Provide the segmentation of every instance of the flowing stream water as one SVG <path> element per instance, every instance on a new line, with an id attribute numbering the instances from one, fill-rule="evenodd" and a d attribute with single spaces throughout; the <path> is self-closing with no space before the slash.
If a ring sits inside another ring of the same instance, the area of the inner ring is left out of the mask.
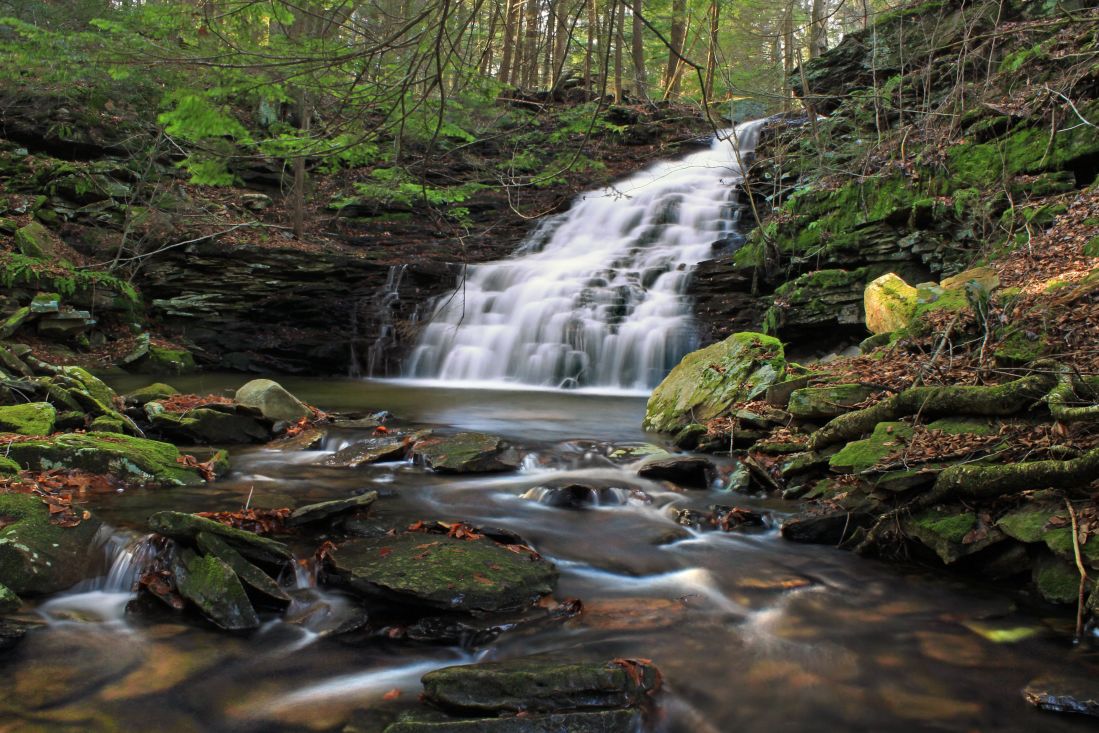
<path id="1" fill-rule="evenodd" d="M 914 567 L 878 564 L 835 549 L 787 544 L 773 529 L 754 534 L 697 533 L 677 527 L 668 510 L 719 503 L 745 505 L 781 516 L 788 504 L 712 490 L 672 491 L 669 486 L 639 478 L 633 466 L 607 460 L 607 445 L 635 445 L 647 437 L 638 429 L 645 401 L 637 397 L 570 393 L 447 389 L 369 381 L 285 379 L 287 387 L 323 409 L 388 409 L 417 424 L 444 430 L 486 430 L 511 438 L 527 456 L 521 472 L 494 476 L 446 477 L 402 462 L 343 470 L 318 464 L 334 450 L 369 433 L 337 430 L 321 450 L 289 453 L 260 448 L 235 450 L 231 476 L 205 488 L 137 490 L 94 497 L 91 508 L 115 529 L 100 578 L 38 604 L 36 615 L 49 622 L 0 659 L 5 730 L 339 731 L 352 711 L 382 705 L 386 696 L 415 702 L 422 674 L 439 666 L 549 652 L 580 658 L 647 657 L 657 662 L 667 680 L 658 731 L 1034 731 L 1084 730 L 1089 721 L 1033 711 L 1019 693 L 1031 678 L 1052 672 L 1094 676 L 1099 670 L 1094 654 L 1070 648 L 1062 634 L 1072 620 L 1018 607 L 1016 601 L 966 580 L 927 574 Z M 283 581 L 297 599 L 285 616 L 268 616 L 261 630 L 241 637 L 220 632 L 151 605 L 135 607 L 129 584 L 143 556 L 145 519 L 156 510 L 231 510 L 243 506 L 295 506 L 366 490 L 381 492 L 373 512 L 382 523 L 437 518 L 504 527 L 520 534 L 561 570 L 557 598 L 581 598 L 588 611 L 567 623 L 521 626 L 477 646 L 399 642 L 377 635 L 328 635 L 355 607 L 336 592 L 317 590 L 307 569 Z M 538 487 L 553 479 L 601 483 L 625 490 L 616 500 L 579 511 L 540 504 Z M 180 389 L 202 393 L 240 385 L 240 376 L 177 378 Z M 989 640 L 1022 636 L 1015 644 Z"/>
<path id="2" fill-rule="evenodd" d="M 440 301 L 410 360 L 408 374 L 452 384 L 515 382 L 538 386 L 643 389 L 655 386 L 684 354 L 697 347 L 685 292 L 692 267 L 739 234 L 741 166 L 753 152 L 764 120 L 743 123 L 718 135 L 707 149 L 673 161 L 661 162 L 615 185 L 580 196 L 566 212 L 543 221 L 511 259 L 469 267 L 460 288 Z"/>

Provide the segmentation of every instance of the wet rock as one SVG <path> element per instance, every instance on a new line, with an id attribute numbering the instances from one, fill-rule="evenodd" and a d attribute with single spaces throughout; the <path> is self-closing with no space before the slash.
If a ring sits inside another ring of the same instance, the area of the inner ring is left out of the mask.
<path id="1" fill-rule="evenodd" d="M 1032 580 L 1041 597 L 1052 603 L 1064 604 L 1075 603 L 1078 599 L 1080 580 L 1078 569 L 1070 561 L 1055 557 L 1047 553 L 1039 556 L 1034 562 L 1032 570 Z"/>
<path id="2" fill-rule="evenodd" d="M 675 447 L 687 451 L 694 450 L 698 446 L 701 439 L 708 431 L 705 425 L 697 423 L 692 423 L 681 429 L 674 437 L 672 442 Z"/>
<path id="3" fill-rule="evenodd" d="M 770 525 L 769 515 L 744 507 L 732 507 L 724 505 L 712 505 L 704 512 L 692 509 L 673 509 L 673 518 L 679 525 L 692 527 L 699 530 L 719 530 L 727 532 L 753 528 L 758 529 L 764 529 Z"/>
<path id="4" fill-rule="evenodd" d="M 873 523 L 873 516 L 865 512 L 856 512 L 837 511 L 821 514 L 802 514 L 791 517 L 784 521 L 780 529 L 782 538 L 799 543 L 837 545 L 846 540 L 850 539 L 857 530 L 870 527 Z"/>
<path id="5" fill-rule="evenodd" d="M 643 443 L 639 444 L 624 444 L 611 446 L 606 456 L 611 460 L 617 462 L 629 462 L 655 455 L 666 455 L 667 451 L 656 445 L 649 443 Z"/>
<path id="6" fill-rule="evenodd" d="M 599 708 L 624 708 L 642 705 L 660 686 L 660 673 L 651 663 L 642 661 L 602 662 L 561 661 L 549 658 L 521 658 L 513 660 L 449 667 L 427 673 L 422 679 L 425 699 L 442 708 L 466 713 L 537 712 Z"/>
<path id="7" fill-rule="evenodd" d="M 200 555 L 188 549 L 182 549 L 173 565 L 176 585 L 180 595 L 194 604 L 206 618 L 221 628 L 233 631 L 248 630 L 258 627 L 259 620 L 238 577 L 227 563 L 212 555 Z"/>
<path id="8" fill-rule="evenodd" d="M 170 412 L 157 408 L 161 403 L 153 401 L 146 404 L 145 408 L 153 430 L 177 442 L 192 442 L 202 444 L 244 444 L 256 442 L 265 442 L 271 438 L 271 432 L 267 424 L 252 415 L 242 413 L 230 406 L 202 407 L 181 412 Z"/>
<path id="9" fill-rule="evenodd" d="M 1027 684 L 1023 691 L 1023 697 L 1030 704 L 1043 710 L 1099 716 L 1099 688 L 1093 678 L 1058 676 L 1039 677 Z"/>
<path id="10" fill-rule="evenodd" d="M 409 533 L 393 537 L 386 536 L 352 541 L 342 545 L 329 557 L 333 572 L 344 583 L 358 593 L 413 605 L 465 612 L 518 610 L 527 607 L 553 590 L 557 575 L 554 565 L 525 551 L 513 552 L 487 538 L 467 540 L 426 533 Z"/>
<path id="11" fill-rule="evenodd" d="M 483 433 L 467 432 L 450 436 L 429 438 L 416 442 L 412 447 L 412 458 L 433 470 L 445 473 L 479 473 L 512 471 L 517 469 L 520 464 L 518 452 L 501 438 Z"/>
<path id="12" fill-rule="evenodd" d="M 361 495 L 348 498 L 317 503 L 297 508 L 291 514 L 287 522 L 288 525 L 295 526 L 324 521 L 343 514 L 358 512 L 365 512 L 378 498 L 378 491 L 370 491 Z"/>
<path id="13" fill-rule="evenodd" d="M 305 451 L 319 449 L 323 444 L 326 435 L 326 431 L 313 427 L 308 427 L 293 435 L 287 435 L 268 444 L 268 448 L 289 452 L 294 451 Z"/>
<path id="14" fill-rule="evenodd" d="M 5 585 L 0 584 L 0 614 L 14 613 L 20 609 L 22 605 L 21 599 Z"/>
<path id="15" fill-rule="evenodd" d="M 220 537 L 206 532 L 199 532 L 195 537 L 197 547 L 203 554 L 214 556 L 229 566 L 243 584 L 252 589 L 266 600 L 282 605 L 289 604 L 291 600 L 290 596 L 278 586 L 276 582 L 262 570 L 249 562 Z"/>
<path id="16" fill-rule="evenodd" d="M 49 508 L 35 496 L 27 494 L 0 494 L 0 582 L 14 593 L 22 595 L 46 594 L 63 590 L 84 579 L 96 555 L 97 537 L 100 522 L 93 518 L 82 521 L 76 527 L 63 527 L 49 523 Z"/>
<path id="17" fill-rule="evenodd" d="M 394 723 L 386 727 L 383 733 L 629 733 L 638 729 L 641 723 L 641 715 L 638 711 L 626 709 L 557 713 L 506 717 L 501 718 L 456 719 L 436 714 L 420 712 L 404 714 Z"/>
<path id="18" fill-rule="evenodd" d="M 410 452 L 409 441 L 402 438 L 379 438 L 356 443 L 346 447 L 336 452 L 322 461 L 323 465 L 339 467 L 353 468 L 363 465 L 378 463 L 404 461 Z"/>
<path id="19" fill-rule="evenodd" d="M 56 410 L 51 404 L 44 402 L 34 402 L 26 404 L 0 407 L 0 432 L 13 433 L 30 436 L 43 436 L 52 434 L 56 419 Z"/>
<path id="20" fill-rule="evenodd" d="M 34 626 L 34 625 L 8 619 L 0 618 L 0 651 L 5 651 L 14 647 L 19 643 Z"/>
<path id="21" fill-rule="evenodd" d="M 117 434 L 60 434 L 39 439 L 13 443 L 7 447 L 7 456 L 27 469 L 42 471 L 57 468 L 76 469 L 98 474 L 108 474 L 126 481 L 166 486 L 203 484 L 204 480 L 196 469 L 183 466 L 180 462 L 180 451 L 173 445 L 157 441 Z"/>
<path id="22" fill-rule="evenodd" d="M 630 494 L 628 490 L 617 487 L 574 483 L 565 483 L 561 485 L 554 485 L 534 487 L 523 494 L 523 498 L 534 500 L 544 505 L 564 509 L 582 509 L 596 506 L 619 505 L 624 504 Z M 637 494 L 647 499 L 643 493 L 635 490 Z"/>
<path id="23" fill-rule="evenodd" d="M 282 543 L 247 531 L 230 527 L 209 519 L 191 514 L 171 511 L 162 511 L 151 516 L 148 521 L 149 528 L 154 532 L 179 541 L 192 543 L 201 531 L 222 539 L 234 549 L 249 559 L 269 564 L 276 565 L 291 561 L 293 556 L 289 548 Z"/>
<path id="24" fill-rule="evenodd" d="M 130 405 L 143 406 L 149 402 L 158 401 L 179 394 L 178 390 L 167 384 L 157 382 L 124 395 L 125 402 Z"/>
<path id="25" fill-rule="evenodd" d="M 902 526 L 906 533 L 934 551 L 945 564 L 951 564 L 965 557 L 976 553 L 1004 539 L 1004 534 L 995 526 L 983 526 L 976 513 L 959 509 L 936 507 L 912 515 L 904 519 Z"/>
<path id="26" fill-rule="evenodd" d="M 687 355 L 654 390 L 648 402 L 643 427 L 658 432 L 675 432 L 692 423 L 701 423 L 724 414 L 733 403 L 754 399 L 764 394 L 771 385 L 782 380 L 786 366 L 782 344 L 776 339 L 762 334 L 748 332 L 735 334 L 724 341 Z"/>
<path id="27" fill-rule="evenodd" d="M 257 379 L 244 384 L 235 394 L 236 401 L 240 404 L 258 409 L 268 420 L 294 422 L 311 415 L 312 411 L 278 383 L 268 379 Z"/>
<path id="28" fill-rule="evenodd" d="M 671 456 L 653 458 L 646 461 L 638 470 L 638 476 L 653 480 L 666 480 L 681 486 L 692 488 L 705 489 L 709 488 L 716 475 L 716 470 L 712 462 L 706 458 L 694 456 Z"/>
<path id="29" fill-rule="evenodd" d="M 850 411 L 873 394 L 879 390 L 872 387 L 859 384 L 839 384 L 822 387 L 807 387 L 796 390 L 791 394 L 788 409 L 793 417 L 804 420 L 830 419 Z"/>

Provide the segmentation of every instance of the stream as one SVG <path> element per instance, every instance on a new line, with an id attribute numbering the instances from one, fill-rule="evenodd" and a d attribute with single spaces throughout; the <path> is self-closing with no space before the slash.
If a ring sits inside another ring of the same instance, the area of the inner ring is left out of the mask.
<path id="1" fill-rule="evenodd" d="M 667 508 L 733 504 L 771 512 L 777 523 L 791 504 L 714 490 L 682 491 L 637 477 L 629 464 L 606 459 L 607 447 L 660 441 L 639 431 L 645 398 L 631 393 L 450 389 L 413 383 L 284 378 L 281 383 L 303 399 L 325 410 L 390 410 L 399 420 L 443 431 L 478 430 L 506 436 L 526 454 L 520 472 L 449 478 L 402 462 L 343 469 L 316 465 L 329 453 L 369 432 L 331 431 L 321 451 L 285 452 L 251 446 L 232 451 L 232 474 L 208 486 L 96 495 L 88 506 L 115 530 L 106 543 L 103 576 L 39 603 L 33 614 L 46 622 L 0 661 L 5 730 L 74 730 L 243 731 L 340 730 L 352 713 L 395 699 L 416 701 L 423 673 L 442 666 L 552 652 L 579 659 L 652 658 L 666 678 L 655 729 L 668 732 L 937 730 L 1070 731 L 1092 726 L 1087 719 L 1036 712 L 1019 695 L 1032 678 L 1049 673 L 1092 676 L 1099 672 L 1099 657 L 1068 646 L 1064 616 L 1047 618 L 971 581 L 861 559 L 847 552 L 784 542 L 774 527 L 754 533 L 695 532 L 675 525 Z M 420 643 L 365 634 L 326 635 L 355 614 L 345 597 L 315 588 L 307 566 L 282 584 L 295 590 L 295 602 L 284 617 L 269 616 L 259 631 L 238 637 L 134 600 L 127 588 L 141 564 L 145 519 L 159 509 L 202 511 L 301 505 L 365 490 L 380 492 L 371 514 L 384 520 L 445 519 L 504 528 L 518 533 L 561 571 L 556 599 L 581 598 L 585 613 L 565 621 L 524 625 L 476 640 L 476 644 Z M 540 504 L 538 487 L 550 479 L 605 482 L 624 488 L 615 501 L 579 510 Z M 238 374 L 174 378 L 177 388 L 197 393 L 220 392 L 243 382 Z M 139 386 L 137 378 L 114 383 L 120 391 Z"/>

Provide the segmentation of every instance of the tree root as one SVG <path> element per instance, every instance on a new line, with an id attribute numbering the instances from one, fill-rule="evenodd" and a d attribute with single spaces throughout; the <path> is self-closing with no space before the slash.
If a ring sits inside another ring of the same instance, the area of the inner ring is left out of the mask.
<path id="1" fill-rule="evenodd" d="M 1099 404 L 1095 404 L 1094 395 L 1090 395 L 1087 400 L 1093 403 L 1082 406 L 1071 406 L 1081 404 L 1081 395 L 1093 390 L 1066 367 L 1062 366 L 1058 368 L 1058 383 L 1048 394 L 1045 399 L 1053 418 L 1060 422 L 1099 422 Z"/>
<path id="2" fill-rule="evenodd" d="M 993 386 L 934 386 L 911 387 L 870 407 L 836 417 L 810 437 L 809 450 L 817 450 L 831 445 L 850 441 L 872 431 L 878 423 L 897 419 L 917 413 L 930 416 L 960 415 L 993 416 L 1007 416 L 1023 410 L 1046 395 L 1056 385 L 1056 376 L 1043 370 L 1005 384 Z"/>
<path id="3" fill-rule="evenodd" d="M 957 465 L 949 467 L 939 474 L 931 490 L 917 499 L 914 505 L 927 506 L 947 500 L 958 499 L 980 500 L 997 498 L 1003 494 L 1031 489 L 1058 488 L 1085 496 L 1091 496 L 1085 489 L 1088 485 L 1099 479 L 1099 448 L 1095 448 L 1077 458 L 1063 461 L 1047 460 L 1000 465 Z"/>

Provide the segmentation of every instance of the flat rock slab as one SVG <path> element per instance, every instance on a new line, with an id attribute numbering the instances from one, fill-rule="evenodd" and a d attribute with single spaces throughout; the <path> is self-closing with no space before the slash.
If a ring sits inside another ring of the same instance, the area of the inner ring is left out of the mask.
<path id="1" fill-rule="evenodd" d="M 620 660 L 600 662 L 580 662 L 532 657 L 504 661 L 449 667 L 427 673 L 422 679 L 425 699 L 440 707 L 465 713 L 540 712 L 601 708 L 626 708 L 640 706 L 660 685 L 660 672 L 649 662 Z"/>
<path id="2" fill-rule="evenodd" d="M 193 603 L 208 619 L 221 628 L 234 631 L 253 629 L 259 626 L 259 620 L 237 575 L 227 563 L 212 555 L 201 556 L 190 550 L 183 550 L 172 565 L 179 594 Z"/>
<path id="3" fill-rule="evenodd" d="M 666 480 L 681 486 L 690 488 L 707 489 L 717 473 L 712 462 L 705 458 L 694 456 L 671 456 L 647 461 L 638 469 L 638 476 L 654 480 Z"/>
<path id="4" fill-rule="evenodd" d="M 458 539 L 436 534 L 413 532 L 393 537 L 388 536 L 352 541 L 341 545 L 330 557 L 333 569 L 353 590 L 368 596 L 380 597 L 414 605 L 465 612 L 490 612 L 519 610 L 529 606 L 554 589 L 557 573 L 552 564 L 525 551 L 513 552 L 487 538 L 475 540 Z"/>
<path id="5" fill-rule="evenodd" d="M 510 447 L 508 443 L 499 437 L 486 434 L 469 432 L 456 434 L 451 436 L 429 438 L 415 443 L 412 448 L 412 457 L 434 471 L 449 473 L 483 473 L 513 471 L 519 467 L 520 463 L 518 452 Z"/>
<path id="6" fill-rule="evenodd" d="M 429 715 L 420 716 L 410 715 L 386 727 L 383 733 L 631 733 L 639 729 L 641 715 L 637 710 L 624 709 L 537 715 L 528 715 L 521 717 L 461 719 L 450 719 Z"/>
<path id="7" fill-rule="evenodd" d="M 322 461 L 322 465 L 349 468 L 378 463 L 403 461 L 407 458 L 409 451 L 409 441 L 402 438 L 380 438 L 355 443 L 336 452 Z"/>
<path id="8" fill-rule="evenodd" d="M 1052 676 L 1039 678 L 1032 681 L 1024 688 L 1023 695 L 1027 702 L 1041 709 L 1056 712 L 1066 712 L 1099 716 L 1099 686 L 1094 679 Z"/>
<path id="9" fill-rule="evenodd" d="M 176 540 L 193 542 L 201 531 L 218 537 L 223 540 L 238 552 L 250 559 L 273 564 L 279 564 L 293 560 L 293 555 L 289 548 L 282 543 L 258 535 L 252 532 L 230 527 L 206 518 L 181 512 L 163 511 L 150 516 L 148 526 L 152 531 Z"/>
<path id="10" fill-rule="evenodd" d="M 291 514 L 287 522 L 290 526 L 295 526 L 322 521 L 342 514 L 367 510 L 378 498 L 378 491 L 370 491 L 358 496 L 312 504 L 295 509 Z"/>

